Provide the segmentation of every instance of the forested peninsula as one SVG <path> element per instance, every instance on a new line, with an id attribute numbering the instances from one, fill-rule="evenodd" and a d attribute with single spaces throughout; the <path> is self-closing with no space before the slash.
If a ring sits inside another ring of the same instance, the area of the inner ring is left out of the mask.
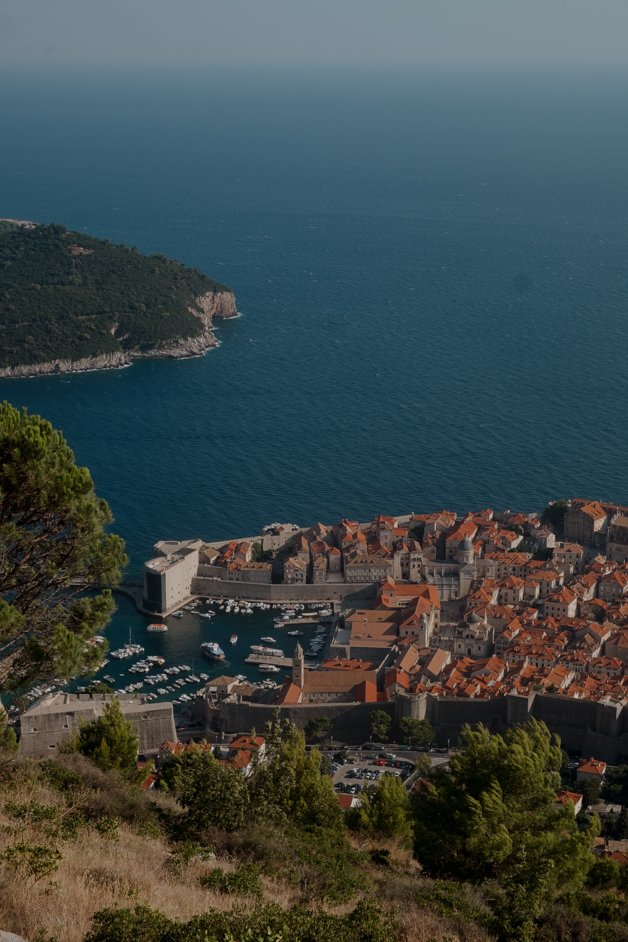
<path id="1" fill-rule="evenodd" d="M 118 245 L 54 224 L 47 225 L 15 220 L 0 220 L 0 377 L 8 378 L 126 366 L 140 357 L 187 357 L 200 355 L 218 344 L 212 328 L 213 319 L 237 316 L 235 297 L 230 289 L 201 272 L 159 255 L 142 255 L 134 248 Z"/>

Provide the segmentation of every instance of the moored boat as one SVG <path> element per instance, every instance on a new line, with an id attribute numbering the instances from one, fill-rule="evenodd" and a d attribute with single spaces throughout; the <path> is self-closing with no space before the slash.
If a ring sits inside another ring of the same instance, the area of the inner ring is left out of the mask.
<path id="1" fill-rule="evenodd" d="M 276 657 L 284 657 L 284 653 L 282 649 L 266 647 L 261 645 L 251 645 L 251 653 L 256 654 L 269 656 Z"/>
<path id="2" fill-rule="evenodd" d="M 225 654 L 221 647 L 215 642 L 203 642 L 200 647 L 202 653 L 209 658 L 213 660 L 221 661 L 225 660 Z"/>
<path id="3" fill-rule="evenodd" d="M 146 630 L 150 632 L 157 632 L 159 633 L 168 631 L 168 626 L 164 623 L 152 623 L 148 625 Z"/>

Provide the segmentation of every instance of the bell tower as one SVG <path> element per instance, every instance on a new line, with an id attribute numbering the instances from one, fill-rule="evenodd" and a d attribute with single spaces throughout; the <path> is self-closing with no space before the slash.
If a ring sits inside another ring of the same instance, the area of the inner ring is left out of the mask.
<path id="1" fill-rule="evenodd" d="M 292 682 L 302 690 L 304 685 L 305 668 L 304 653 L 300 643 L 297 642 L 293 656 L 292 677 Z"/>

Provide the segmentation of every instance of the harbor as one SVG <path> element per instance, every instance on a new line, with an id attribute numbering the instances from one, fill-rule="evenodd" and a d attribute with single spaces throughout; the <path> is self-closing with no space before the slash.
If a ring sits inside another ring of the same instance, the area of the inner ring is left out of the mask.
<path id="1" fill-rule="evenodd" d="M 174 704 L 178 724 L 190 722 L 196 699 L 204 697 L 207 684 L 217 677 L 232 677 L 262 689 L 283 684 L 290 676 L 293 654 L 297 643 L 301 644 L 310 667 L 316 667 L 324 656 L 334 616 L 327 604 L 319 603 L 316 608 L 307 603 L 277 604 L 244 602 L 224 597 L 188 600 L 185 605 L 159 620 L 138 611 L 132 598 L 118 594 L 116 611 L 102 638 L 108 646 L 98 670 L 92 676 L 79 678 L 68 685 L 51 683 L 35 689 L 31 702 L 63 689 L 73 692 L 88 691 L 93 684 L 101 684 L 120 695 L 130 695 L 147 702 L 168 700 Z M 225 659 L 215 660 L 202 654 L 203 644 L 219 646 Z"/>

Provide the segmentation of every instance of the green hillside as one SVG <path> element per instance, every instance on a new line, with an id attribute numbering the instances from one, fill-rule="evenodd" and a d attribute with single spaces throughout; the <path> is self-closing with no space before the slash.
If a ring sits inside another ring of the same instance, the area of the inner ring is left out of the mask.
<path id="1" fill-rule="evenodd" d="M 29 228 L 0 220 L 0 368 L 40 363 L 59 358 L 71 360 L 119 351 L 148 350 L 173 339 L 196 337 L 203 331 L 203 322 L 188 310 L 202 294 L 229 290 L 204 274 L 158 255 L 145 256 L 130 248 L 67 230 L 61 225 L 43 225 Z"/>

